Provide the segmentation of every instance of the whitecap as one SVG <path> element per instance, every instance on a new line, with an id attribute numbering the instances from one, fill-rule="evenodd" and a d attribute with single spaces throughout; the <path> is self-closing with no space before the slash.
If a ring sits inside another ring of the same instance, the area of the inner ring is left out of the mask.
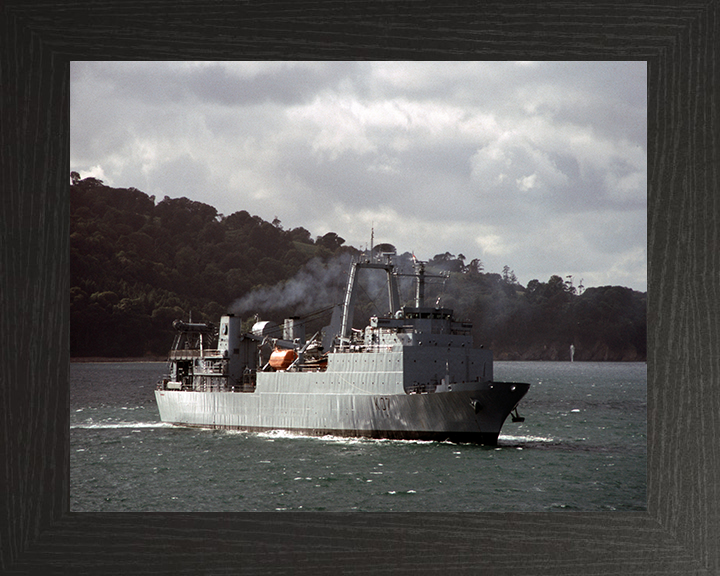
<path id="1" fill-rule="evenodd" d="M 90 422 L 82 424 L 75 424 L 70 426 L 71 429 L 140 429 L 167 428 L 173 427 L 172 424 L 161 422 L 127 422 L 105 423 L 95 423 Z"/>

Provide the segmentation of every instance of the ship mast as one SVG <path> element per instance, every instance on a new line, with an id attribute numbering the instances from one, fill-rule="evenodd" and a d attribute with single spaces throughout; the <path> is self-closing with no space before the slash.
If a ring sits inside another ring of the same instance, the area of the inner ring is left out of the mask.
<path id="1" fill-rule="evenodd" d="M 425 273 L 425 267 L 424 262 L 416 261 L 415 265 L 416 273 L 416 288 L 415 307 L 419 308 L 424 306 Z"/>
<path id="2" fill-rule="evenodd" d="M 425 282 L 427 278 L 447 279 L 450 274 L 446 272 L 439 274 L 425 274 L 425 262 L 418 260 L 413 253 L 412 257 L 413 259 L 414 274 L 407 274 L 397 273 L 396 276 L 410 276 L 416 278 L 416 285 L 415 300 L 414 304 L 416 308 L 424 307 L 425 287 Z"/>
<path id="3" fill-rule="evenodd" d="M 356 285 L 357 271 L 361 269 L 378 269 L 385 270 L 388 278 L 388 302 L 391 315 L 400 310 L 400 303 L 399 292 L 393 264 L 389 262 L 385 263 L 377 262 L 353 262 L 349 278 L 343 306 L 342 322 L 341 326 L 340 335 L 340 339 L 349 339 L 352 326 L 352 321 L 354 313 L 354 308 L 357 295 Z"/>

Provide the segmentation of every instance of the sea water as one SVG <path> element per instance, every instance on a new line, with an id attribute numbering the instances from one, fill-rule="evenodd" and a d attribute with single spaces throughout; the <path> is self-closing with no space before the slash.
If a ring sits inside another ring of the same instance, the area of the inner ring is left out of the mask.
<path id="1" fill-rule="evenodd" d="M 436 512 L 586 510 L 646 510 L 646 423 L 647 371 L 645 363 L 495 362 L 495 381 L 530 382 L 531 388 L 518 407 L 523 423 L 505 422 L 497 448 L 439 442 L 357 439 L 299 436 L 280 431 L 257 433 L 180 428 L 160 422 L 154 398 L 155 383 L 167 369 L 165 363 L 71 363 L 71 510 L 76 512 L 143 511 L 165 512 L 314 511 L 401 511 Z"/>

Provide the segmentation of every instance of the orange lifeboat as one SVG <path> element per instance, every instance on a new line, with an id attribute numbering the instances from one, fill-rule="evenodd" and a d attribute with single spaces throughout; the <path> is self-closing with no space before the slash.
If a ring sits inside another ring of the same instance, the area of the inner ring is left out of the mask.
<path id="1" fill-rule="evenodd" d="M 269 363 L 272 368 L 276 370 L 286 370 L 297 358 L 297 354 L 294 350 L 286 349 L 281 349 L 275 348 L 271 354 Z"/>

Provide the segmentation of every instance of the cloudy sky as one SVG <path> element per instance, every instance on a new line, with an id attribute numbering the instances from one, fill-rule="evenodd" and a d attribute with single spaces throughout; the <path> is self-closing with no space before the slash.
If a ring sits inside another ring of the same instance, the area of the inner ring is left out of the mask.
<path id="1" fill-rule="evenodd" d="M 586 286 L 623 285 L 645 292 L 647 279 L 647 63 L 643 62 L 76 62 L 71 65 L 71 169 L 115 187 L 135 187 L 157 199 L 185 197 L 212 205 L 226 216 L 243 209 L 268 221 L 278 218 L 285 229 L 304 227 L 314 236 L 336 231 L 350 245 L 365 249 L 374 227 L 376 243 L 388 242 L 425 260 L 444 252 L 481 259 L 487 272 L 500 272 L 507 264 L 525 286 L 532 278 L 545 282 L 555 273 Z"/>

